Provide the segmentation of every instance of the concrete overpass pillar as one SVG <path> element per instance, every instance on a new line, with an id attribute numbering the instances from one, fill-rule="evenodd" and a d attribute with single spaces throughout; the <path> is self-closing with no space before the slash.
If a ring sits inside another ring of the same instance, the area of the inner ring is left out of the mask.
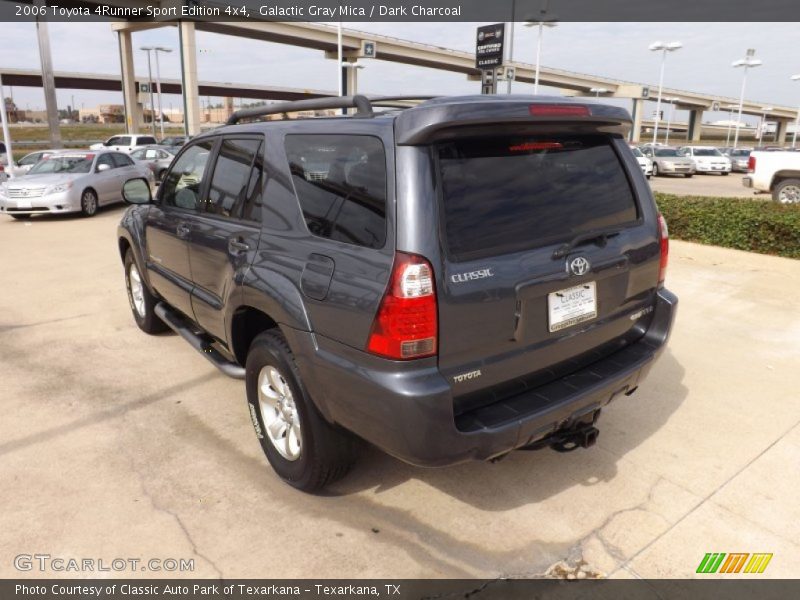
<path id="1" fill-rule="evenodd" d="M 786 143 L 787 134 L 788 126 L 791 121 L 783 119 L 776 119 L 777 124 L 776 139 L 776 144 L 783 145 Z"/>
<path id="2" fill-rule="evenodd" d="M 118 31 L 119 50 L 121 65 L 122 87 L 125 114 L 126 130 L 129 133 L 136 133 L 143 121 L 143 114 L 141 106 L 138 102 L 133 58 L 132 37 L 130 31 Z"/>
<path id="3" fill-rule="evenodd" d="M 644 100 L 640 98 L 634 98 L 632 101 L 632 128 L 629 137 L 629 141 L 636 143 L 640 142 L 641 134 L 642 122 L 644 107 Z"/>
<path id="4" fill-rule="evenodd" d="M 687 136 L 687 140 L 693 142 L 698 142 L 701 138 L 703 109 L 694 109 L 690 110 Z"/>
<path id="5" fill-rule="evenodd" d="M 179 27 L 183 99 L 184 107 L 184 127 L 186 135 L 196 135 L 200 133 L 200 113 L 199 90 L 197 68 L 195 26 L 194 22 L 181 21 Z"/>

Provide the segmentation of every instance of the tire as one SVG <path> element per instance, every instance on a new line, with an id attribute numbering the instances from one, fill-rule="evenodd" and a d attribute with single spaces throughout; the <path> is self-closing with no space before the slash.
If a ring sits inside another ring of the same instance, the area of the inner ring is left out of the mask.
<path id="1" fill-rule="evenodd" d="M 727 176 L 731 173 L 727 172 L 722 172 L 721 175 L 723 176 Z"/>
<path id="2" fill-rule="evenodd" d="M 313 493 L 345 475 L 355 460 L 357 453 L 357 439 L 351 434 L 330 424 L 320 415 L 302 383 L 293 354 L 284 337 L 276 328 L 257 335 L 249 348 L 246 364 L 246 386 L 248 407 L 255 431 L 267 459 L 278 476 L 291 486 L 308 493 Z"/>
<path id="3" fill-rule="evenodd" d="M 688 173 L 683 175 L 685 176 L 683 177 L 687 178 L 691 178 L 695 175 L 691 173 Z"/>
<path id="4" fill-rule="evenodd" d="M 131 310 L 136 323 L 141 330 L 151 335 L 161 333 L 168 330 L 168 326 L 158 318 L 154 311 L 158 299 L 151 293 L 142 277 L 130 248 L 125 255 L 124 261 L 126 289 Z"/>
<path id="5" fill-rule="evenodd" d="M 776 185 L 772 192 L 772 197 L 774 201 L 783 204 L 800 204 L 800 179 L 785 179 Z"/>
<path id="6" fill-rule="evenodd" d="M 9 213 L 11 217 L 17 220 L 27 220 L 31 218 L 31 214 L 19 214 Z"/>
<path id="7" fill-rule="evenodd" d="M 659 172 L 658 167 L 656 163 L 654 163 L 652 169 L 652 175 L 653 177 L 657 177 L 659 174 Z"/>
<path id="8" fill-rule="evenodd" d="M 97 213 L 99 206 L 97 195 L 92 189 L 85 189 L 81 196 L 81 212 L 83 216 L 88 217 L 94 216 Z"/>

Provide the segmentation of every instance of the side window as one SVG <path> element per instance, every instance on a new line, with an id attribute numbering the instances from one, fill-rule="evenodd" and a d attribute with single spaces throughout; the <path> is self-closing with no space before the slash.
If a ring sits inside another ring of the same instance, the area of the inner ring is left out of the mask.
<path id="1" fill-rule="evenodd" d="M 42 156 L 42 153 L 37 153 L 26 156 L 18 162 L 22 166 L 33 165 L 37 163 Z"/>
<path id="2" fill-rule="evenodd" d="M 210 139 L 194 144 L 186 149 L 177 160 L 163 182 L 160 200 L 162 204 L 195 211 L 199 205 L 201 186 L 205 167 L 211 150 L 214 144 L 214 140 Z"/>
<path id="3" fill-rule="evenodd" d="M 288 135 L 285 142 L 285 148 L 296 193 L 309 231 L 314 235 L 360 246 L 379 248 L 384 246 L 386 238 L 386 193 L 387 183 L 385 150 L 381 141 L 375 137 L 354 135 Z"/>
<path id="4" fill-rule="evenodd" d="M 134 165 L 133 161 L 129 156 L 119 153 L 115 153 L 111 156 L 113 156 L 114 163 L 115 163 L 117 167 L 126 167 Z"/>
<path id="5" fill-rule="evenodd" d="M 105 153 L 107 154 L 102 154 L 97 158 L 96 168 L 98 168 L 102 165 L 107 165 L 111 168 L 109 169 L 113 169 L 117 166 L 113 162 L 111 153 Z"/>
<path id="6" fill-rule="evenodd" d="M 220 147 L 209 188 L 208 201 L 203 208 L 208 213 L 226 217 L 239 218 L 246 201 L 250 200 L 257 190 L 260 196 L 261 179 L 259 175 L 253 176 L 256 157 L 260 155 L 261 139 L 249 138 L 251 139 L 224 139 Z M 250 206 L 249 212 L 252 216 L 254 207 Z"/>
<path id="7" fill-rule="evenodd" d="M 151 136 L 143 136 L 138 138 L 136 145 L 148 145 L 155 144 L 157 143 L 155 139 Z"/>
<path id="8" fill-rule="evenodd" d="M 113 145 L 124 146 L 130 146 L 131 144 L 131 139 L 133 139 L 129 136 L 120 136 L 117 140 Z"/>
<path id="9" fill-rule="evenodd" d="M 158 150 L 160 151 L 157 151 L 157 158 L 161 160 L 170 158 L 170 155 L 166 152 L 162 150 Z"/>

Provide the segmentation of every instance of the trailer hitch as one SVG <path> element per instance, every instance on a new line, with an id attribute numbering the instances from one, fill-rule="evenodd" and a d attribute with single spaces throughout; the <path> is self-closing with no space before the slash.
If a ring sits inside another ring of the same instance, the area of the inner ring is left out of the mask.
<path id="1" fill-rule="evenodd" d="M 538 450 L 547 447 L 549 447 L 558 452 L 570 452 L 579 448 L 589 448 L 595 444 L 599 435 L 599 430 L 593 425 L 596 421 L 598 414 L 596 413 L 591 416 L 590 420 L 585 420 L 575 423 L 569 427 L 554 432 L 549 435 L 530 444 L 519 448 L 519 450 Z"/>

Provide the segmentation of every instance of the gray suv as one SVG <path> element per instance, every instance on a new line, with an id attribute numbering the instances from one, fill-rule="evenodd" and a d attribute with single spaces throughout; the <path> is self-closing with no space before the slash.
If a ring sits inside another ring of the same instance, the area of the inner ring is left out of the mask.
<path id="1" fill-rule="evenodd" d="M 415 465 L 442 466 L 474 459 L 495 460 L 514 450 L 550 447 L 562 451 L 591 446 L 597 438 L 596 422 L 603 406 L 633 394 L 666 344 L 678 301 L 664 286 L 668 249 L 667 230 L 642 172 L 624 140 L 631 120 L 624 109 L 564 99 L 513 95 L 433 98 L 416 103 L 404 98 L 351 97 L 300 101 L 239 111 L 222 127 L 191 139 L 175 158 L 154 200 L 143 180 L 128 181 L 124 196 L 131 206 L 122 219 L 118 239 L 133 318 L 146 333 L 172 328 L 224 373 L 245 380 L 249 415 L 266 457 L 281 479 L 302 490 L 315 491 L 346 473 L 364 440 Z M 263 116 L 339 108 L 350 115 L 259 121 Z"/>

